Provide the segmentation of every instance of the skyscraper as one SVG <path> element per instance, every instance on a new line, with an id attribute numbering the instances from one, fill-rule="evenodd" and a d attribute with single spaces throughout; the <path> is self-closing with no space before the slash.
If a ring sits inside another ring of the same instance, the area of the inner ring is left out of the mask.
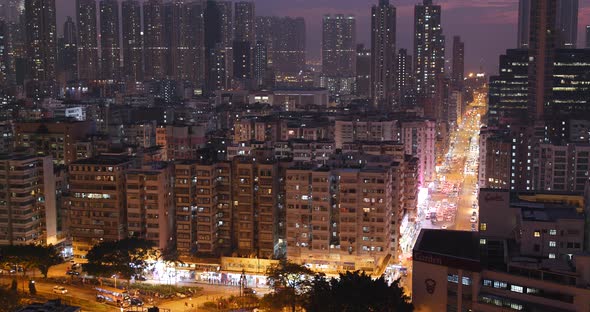
<path id="1" fill-rule="evenodd" d="M 7 74 L 8 66 L 8 61 L 7 38 L 7 26 L 5 22 L 0 18 L 0 88 L 6 85 L 8 73 Z"/>
<path id="2" fill-rule="evenodd" d="M 53 95 L 56 76 L 57 46 L 56 13 L 55 0 L 25 0 L 25 6 L 26 40 L 27 46 L 28 76 L 29 82 L 27 86 L 27 94 L 37 100 L 41 98 Z"/>
<path id="3" fill-rule="evenodd" d="M 124 0 L 122 3 L 122 20 L 123 52 L 124 72 L 126 80 L 132 82 L 143 81 L 143 46 L 141 22 L 141 8 L 138 0 Z"/>
<path id="4" fill-rule="evenodd" d="M 362 44 L 358 44 L 356 50 L 357 55 L 356 66 L 356 83 L 355 87 L 357 96 L 364 99 L 369 99 L 371 94 L 371 60 L 372 62 L 371 53 L 371 49 L 367 48 Z"/>
<path id="5" fill-rule="evenodd" d="M 519 0 L 518 21 L 517 46 L 517 48 L 528 48 L 530 32 L 530 6 L 531 0 Z"/>
<path id="6" fill-rule="evenodd" d="M 77 40 L 76 29 L 75 24 L 72 18 L 68 16 L 63 28 L 63 38 L 61 38 L 59 61 L 59 68 L 63 75 L 63 82 L 73 81 L 77 79 Z"/>
<path id="7" fill-rule="evenodd" d="M 576 48 L 577 44 L 578 24 L 578 9 L 579 5 L 578 0 L 557 0 L 556 23 L 556 29 L 558 34 L 557 39 L 556 46 L 563 48 Z"/>
<path id="8" fill-rule="evenodd" d="M 394 72 L 394 55 L 396 51 L 396 8 L 392 5 L 390 5 L 389 0 L 379 0 L 379 4 L 372 7 L 371 61 L 371 96 L 373 100 L 373 105 L 389 109 L 393 103 L 394 81 L 395 81 Z"/>
<path id="9" fill-rule="evenodd" d="M 100 7 L 100 22 L 101 44 L 101 51 L 102 79 L 117 81 L 120 77 L 119 73 L 120 67 L 120 43 L 119 34 L 120 30 L 119 17 L 119 6 L 117 0 L 101 0 L 99 5 Z"/>
<path id="10" fill-rule="evenodd" d="M 221 57 L 220 49 L 224 49 L 224 45 L 222 41 L 222 13 L 216 1 L 208 0 L 204 10 L 204 29 L 205 65 L 205 73 L 206 77 L 205 82 L 205 92 L 209 93 L 215 91 L 220 82 L 218 81 L 226 79 L 221 77 L 221 75 L 226 73 L 221 71 L 220 66 L 218 61 L 223 60 L 225 63 L 225 58 Z"/>
<path id="11" fill-rule="evenodd" d="M 164 31 L 163 5 L 162 0 L 149 0 L 143 3 L 143 12 L 144 20 L 143 24 L 144 30 L 144 61 L 145 59 L 144 74 L 146 80 L 164 78 L 166 73 L 166 50 L 164 39 L 165 34 Z"/>
<path id="12" fill-rule="evenodd" d="M 242 2 L 235 2 L 235 16 L 234 21 L 235 28 L 234 37 L 234 41 L 247 41 L 253 43 L 255 42 L 255 6 L 254 2 L 246 1 Z"/>
<path id="13" fill-rule="evenodd" d="M 452 83 L 454 89 L 462 89 L 464 76 L 464 42 L 462 42 L 460 36 L 453 36 L 453 47 L 452 70 Z"/>
<path id="14" fill-rule="evenodd" d="M 277 23 L 273 25 L 273 67 L 276 73 L 286 73 L 290 74 L 297 73 L 305 69 L 305 19 L 302 17 L 283 17 L 275 20 Z"/>
<path id="15" fill-rule="evenodd" d="M 268 58 L 267 47 L 265 42 L 257 39 L 254 51 L 254 63 L 253 76 L 255 80 L 255 86 L 257 87 L 264 86 L 266 83 L 268 62 Z"/>
<path id="16" fill-rule="evenodd" d="M 556 0 L 555 18 L 554 19 L 556 35 L 556 47 L 561 48 L 575 48 L 577 43 L 578 9 L 579 5 L 578 0 Z M 531 10 L 531 5 L 537 1 L 525 0 L 519 0 L 518 34 L 518 48 L 529 48 L 529 44 L 532 19 Z"/>
<path id="17" fill-rule="evenodd" d="M 339 95 L 346 95 L 354 93 L 354 85 L 356 73 L 356 21 L 354 16 L 339 15 L 334 16 L 326 15 L 323 17 L 322 56 L 322 85 L 330 90 L 332 94 Z"/>
<path id="18" fill-rule="evenodd" d="M 397 102 L 401 104 L 405 102 L 404 99 L 408 92 L 412 91 L 412 85 L 411 85 L 413 73 L 412 68 L 412 56 L 407 54 L 407 49 L 400 49 L 396 56 L 395 67 L 395 93 L 397 98 Z"/>
<path id="19" fill-rule="evenodd" d="M 97 38 L 97 19 L 96 4 L 95 0 L 76 0 L 77 29 L 78 31 L 78 78 L 84 80 L 94 80 L 98 78 L 98 70 L 99 64 Z"/>
<path id="20" fill-rule="evenodd" d="M 244 82 L 246 81 L 243 79 L 248 79 L 252 78 L 253 70 L 253 65 L 255 38 L 255 8 L 253 2 L 235 2 L 235 16 L 234 23 L 235 27 L 233 47 L 233 77 Z"/>
<path id="21" fill-rule="evenodd" d="M 204 69 L 204 26 L 203 13 L 204 7 L 201 2 L 184 3 L 181 12 L 181 19 L 183 22 L 179 31 L 177 59 L 177 66 L 179 69 L 177 75 L 177 79 L 193 82 L 194 87 L 202 88 Z"/>
<path id="22" fill-rule="evenodd" d="M 430 96 L 434 94 L 436 89 L 437 79 L 444 73 L 445 51 L 445 41 L 441 24 L 441 5 L 433 5 L 432 0 L 424 0 L 422 5 L 419 4 L 415 6 L 414 43 L 414 68 L 416 75 L 416 87 L 418 95 L 426 96 Z"/>
<path id="23" fill-rule="evenodd" d="M 540 0 L 531 2 L 530 40 L 529 45 L 529 107 L 528 109 L 530 121 L 536 122 L 543 121 L 545 114 L 545 107 L 550 105 L 551 100 L 553 59 L 554 60 L 556 36 L 557 34 L 555 27 L 557 0 Z"/>
<path id="24" fill-rule="evenodd" d="M 322 55 L 322 70 L 324 75 L 330 77 L 354 77 L 356 70 L 356 22 L 354 16 L 337 15 L 333 16 L 327 15 L 323 17 Z"/>
<path id="25" fill-rule="evenodd" d="M 233 40 L 234 36 L 233 17 L 233 3 L 230 1 L 216 1 L 220 13 L 221 25 L 221 41 L 225 47 L 231 47 Z"/>
<path id="26" fill-rule="evenodd" d="M 586 38 L 585 46 L 586 48 L 590 48 L 590 25 L 586 25 L 585 40 Z"/>

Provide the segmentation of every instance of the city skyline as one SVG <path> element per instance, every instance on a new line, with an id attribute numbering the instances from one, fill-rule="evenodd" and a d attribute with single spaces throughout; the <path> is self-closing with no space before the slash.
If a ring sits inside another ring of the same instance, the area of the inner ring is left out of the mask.
<path id="1" fill-rule="evenodd" d="M 442 6 L 442 26 L 444 30 L 444 35 L 450 38 L 455 35 L 461 36 L 469 52 L 465 56 L 465 68 L 467 72 L 477 71 L 481 64 L 486 72 L 493 74 L 497 72 L 498 64 L 497 56 L 503 53 L 507 49 L 516 47 L 517 36 L 518 0 L 502 0 L 491 3 L 484 1 L 446 0 L 433 2 Z M 309 1 L 301 0 L 291 2 L 266 0 L 255 0 L 257 16 L 267 16 L 271 15 L 296 17 L 301 16 L 305 17 L 307 32 L 307 59 L 320 62 L 321 58 L 321 40 L 322 18 L 324 14 L 354 14 L 357 21 L 357 42 L 370 47 L 371 9 L 378 1 L 361 2 L 352 0 L 339 0 L 336 5 L 334 0 Z M 397 15 L 397 48 L 405 48 L 412 52 L 413 42 L 414 5 L 422 1 L 410 0 L 397 0 L 390 3 L 396 7 Z M 56 0 L 58 34 L 62 35 L 62 27 L 67 16 L 75 17 L 75 1 L 65 0 Z M 590 2 L 579 1 L 578 46 L 583 47 L 585 40 L 585 26 L 590 24 Z M 452 40 L 446 43 L 447 59 L 450 59 L 452 48 Z M 451 66 L 447 63 L 446 70 Z"/>

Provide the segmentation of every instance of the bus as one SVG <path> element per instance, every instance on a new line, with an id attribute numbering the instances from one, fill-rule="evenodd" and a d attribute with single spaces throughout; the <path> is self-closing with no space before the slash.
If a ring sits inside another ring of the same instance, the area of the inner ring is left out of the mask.
<path id="1" fill-rule="evenodd" d="M 131 304 L 131 299 L 127 291 L 125 290 L 115 288 L 106 286 L 99 286 L 94 289 L 97 291 L 97 296 L 96 294 L 97 301 L 106 303 L 107 304 L 114 305 L 120 307 L 127 307 Z"/>

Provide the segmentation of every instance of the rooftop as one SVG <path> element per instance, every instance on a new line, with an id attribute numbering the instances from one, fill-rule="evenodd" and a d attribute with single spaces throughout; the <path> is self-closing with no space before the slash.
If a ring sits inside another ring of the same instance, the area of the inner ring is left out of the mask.
<path id="1" fill-rule="evenodd" d="M 521 208 L 522 219 L 526 221 L 551 222 L 559 220 L 567 219 L 572 220 L 584 220 L 584 216 L 578 213 L 575 207 L 567 206 L 557 207 L 554 205 L 546 204 L 542 204 L 534 203 L 537 205 L 544 205 L 541 207 L 525 207 Z"/>
<path id="2" fill-rule="evenodd" d="M 134 158 L 127 156 L 102 155 L 94 157 L 85 159 L 78 160 L 70 164 L 74 165 L 121 165 L 131 161 Z"/>
<path id="3" fill-rule="evenodd" d="M 437 254 L 452 257 L 479 261 L 479 234 L 475 232 L 445 230 L 423 229 L 420 234 L 413 251 L 418 251 Z"/>

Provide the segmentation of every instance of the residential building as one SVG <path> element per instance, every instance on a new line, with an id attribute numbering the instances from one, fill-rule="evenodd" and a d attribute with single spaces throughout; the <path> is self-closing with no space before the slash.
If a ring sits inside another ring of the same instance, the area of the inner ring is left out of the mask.
<path id="1" fill-rule="evenodd" d="M 425 120 L 401 121 L 401 134 L 400 141 L 403 142 L 405 149 L 405 154 L 414 156 L 418 158 L 420 162 L 419 169 L 420 174 L 419 181 L 419 185 L 425 185 L 426 182 L 433 181 L 435 174 L 436 159 L 435 148 L 436 141 L 435 122 L 430 120 L 424 119 Z"/>
<path id="2" fill-rule="evenodd" d="M 336 148 L 341 149 L 344 143 L 350 143 L 358 141 L 396 141 L 399 139 L 398 134 L 398 123 L 396 120 L 375 118 L 374 120 L 359 120 L 355 119 L 351 120 L 336 120 L 334 130 L 334 139 Z"/>
<path id="3" fill-rule="evenodd" d="M 86 136 L 94 132 L 93 122 L 89 121 L 71 121 L 44 120 L 35 122 L 19 122 L 14 124 L 15 146 L 36 154 L 42 153 L 51 157 L 56 165 L 67 165 L 77 159 L 76 146 L 77 142 L 86 138 Z"/>
<path id="4" fill-rule="evenodd" d="M 416 89 L 418 94 L 428 97 L 435 93 L 437 81 L 444 73 L 445 53 L 445 38 L 443 34 L 441 15 L 441 5 L 434 5 L 432 0 L 424 0 L 422 4 L 415 5 L 414 30 L 414 69 L 416 77 Z"/>
<path id="5" fill-rule="evenodd" d="M 391 109 L 393 104 L 393 90 L 395 78 L 394 75 L 394 66 L 395 62 L 394 57 L 396 50 L 396 8 L 389 3 L 389 0 L 379 0 L 379 4 L 372 7 L 371 32 L 371 96 L 373 100 L 373 105 L 382 109 Z"/>
<path id="6" fill-rule="evenodd" d="M 338 98 L 342 96 L 353 94 L 356 72 L 356 20 L 354 16 L 347 16 L 339 14 L 334 16 L 328 15 L 324 16 L 322 22 L 322 76 L 321 85 L 329 90 L 331 94 Z"/>
<path id="7" fill-rule="evenodd" d="M 32 155 L 4 154 L 0 156 L 0 176 L 2 183 L 0 190 L 0 245 L 51 244 L 58 244 L 58 213 L 56 203 L 56 185 L 53 172 L 53 164 L 51 156 L 40 157 Z"/>
<path id="8" fill-rule="evenodd" d="M 371 49 L 365 48 L 363 44 L 358 44 L 356 52 L 356 82 L 355 80 L 356 95 L 360 98 L 366 99 L 370 98 L 371 90 Z"/>
<path id="9" fill-rule="evenodd" d="M 127 199 L 126 203 L 127 227 L 129 237 L 137 237 L 151 242 L 162 251 L 172 246 L 174 236 L 174 228 L 175 210 L 173 190 L 173 176 L 172 165 L 165 163 L 154 163 L 143 166 L 141 169 L 132 169 L 127 171 L 125 179 L 126 183 L 126 193 Z"/>
<path id="10" fill-rule="evenodd" d="M 120 36 L 119 9 L 119 4 L 117 0 L 101 0 L 99 4 L 100 12 L 100 28 L 101 50 L 101 78 L 110 82 L 118 81 L 120 77 Z"/>
<path id="11" fill-rule="evenodd" d="M 124 0 L 121 5 L 122 16 L 124 17 L 122 20 L 122 35 L 123 41 L 122 46 L 123 50 L 124 72 L 126 80 L 133 82 L 143 81 L 143 40 L 141 22 L 141 8 L 138 0 Z"/>
<path id="12" fill-rule="evenodd" d="M 54 86 L 56 79 L 57 47 L 56 11 L 55 0 L 25 0 L 25 27 L 26 43 L 27 49 L 25 50 L 29 82 L 26 88 L 27 94 L 37 101 L 43 98 L 50 97 L 55 94 Z"/>
<path id="13" fill-rule="evenodd" d="M 457 90 L 462 90 L 463 83 L 464 77 L 464 68 L 465 48 L 463 40 L 462 42 L 460 36 L 453 36 L 453 42 L 452 73 L 452 80 L 453 88 Z"/>
<path id="14" fill-rule="evenodd" d="M 99 78 L 99 68 L 98 45 L 97 40 L 98 36 L 97 19 L 97 15 L 96 0 L 76 0 L 76 8 L 78 39 L 78 78 L 84 80 L 95 80 Z"/>
<path id="15" fill-rule="evenodd" d="M 167 47 L 165 45 L 165 39 L 169 37 L 165 34 L 164 27 L 164 8 L 162 0 L 149 0 L 143 3 L 143 31 L 144 35 L 143 39 L 144 43 L 144 80 L 157 79 L 161 79 L 165 77 L 166 71 L 166 55 L 168 51 Z"/>
<path id="16" fill-rule="evenodd" d="M 88 251 L 96 244 L 102 241 L 116 241 L 128 237 L 127 222 L 127 199 L 126 174 L 133 164 L 133 160 L 126 156 L 98 156 L 93 158 L 78 160 L 69 164 L 69 173 L 68 220 L 74 256 L 78 261 L 83 261 Z"/>

